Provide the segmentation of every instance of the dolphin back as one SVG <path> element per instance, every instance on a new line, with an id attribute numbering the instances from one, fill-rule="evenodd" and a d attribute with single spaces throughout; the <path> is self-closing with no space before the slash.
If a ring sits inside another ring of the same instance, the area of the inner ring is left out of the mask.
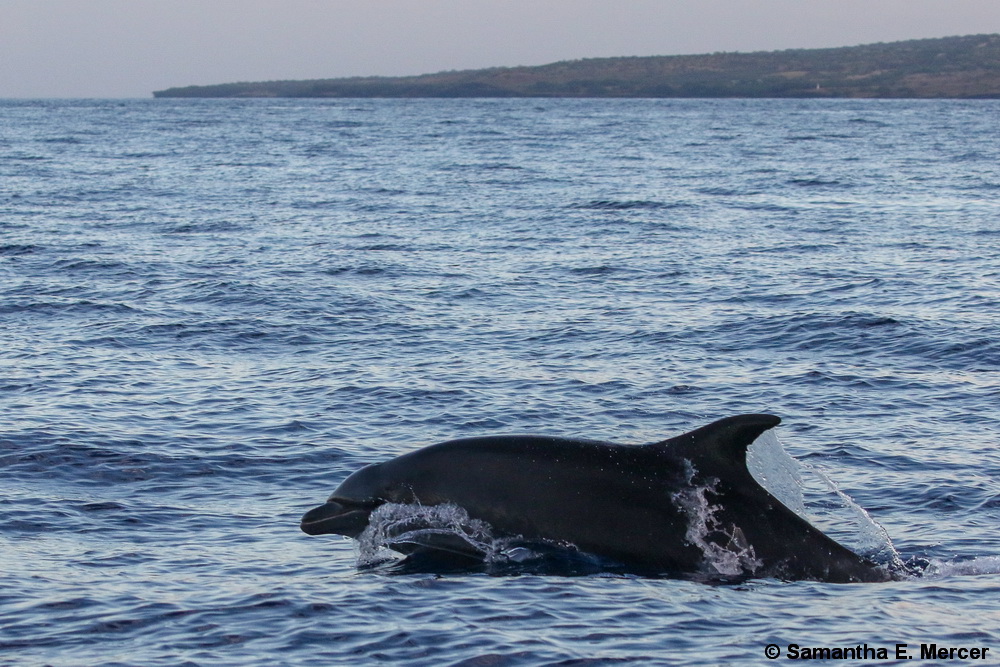
<path id="1" fill-rule="evenodd" d="M 542 436 L 494 436 L 459 439 L 425 447 L 357 471 L 341 484 L 325 505 L 306 514 L 302 528 L 311 535 L 332 532 L 355 537 L 366 518 L 379 504 L 458 505 L 473 519 L 489 523 L 497 535 L 574 545 L 584 552 L 607 558 L 640 572 L 681 575 L 767 576 L 840 582 L 887 580 L 885 572 L 828 537 L 770 495 L 750 474 L 746 464 L 747 448 L 762 434 L 780 423 L 780 418 L 767 414 L 746 414 L 722 419 L 690 432 L 659 442 L 641 446 Z M 414 548 L 454 552 L 436 537 L 433 544 L 417 543 Z M 721 571 L 716 565 L 737 558 L 735 570 Z"/>

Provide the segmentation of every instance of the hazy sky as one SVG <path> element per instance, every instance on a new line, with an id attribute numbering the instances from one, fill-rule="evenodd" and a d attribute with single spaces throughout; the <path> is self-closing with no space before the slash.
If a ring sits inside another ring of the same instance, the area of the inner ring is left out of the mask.
<path id="1" fill-rule="evenodd" d="M 0 97 L 148 97 L 153 90 L 175 86 L 261 80 L 326 78 L 361 75 L 401 75 L 492 66 L 532 65 L 588 57 L 677 54 L 837 46 L 928 37 L 1000 32 L 1000 0 L 314 0 L 0 0 Z"/>

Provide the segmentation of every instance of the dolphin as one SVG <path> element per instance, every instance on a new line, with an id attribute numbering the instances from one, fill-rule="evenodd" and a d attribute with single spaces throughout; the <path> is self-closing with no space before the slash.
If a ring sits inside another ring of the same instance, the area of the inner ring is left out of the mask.
<path id="1" fill-rule="evenodd" d="M 630 445 L 546 436 L 496 436 L 465 438 L 432 445 L 358 470 L 346 478 L 324 504 L 305 513 L 300 528 L 309 535 L 336 534 L 356 538 L 368 527 L 371 514 L 385 504 L 458 505 L 473 520 L 487 523 L 496 535 L 551 544 L 572 545 L 578 550 L 619 564 L 627 571 L 645 575 L 733 581 L 764 577 L 844 583 L 888 581 L 894 578 L 887 569 L 847 549 L 808 523 L 760 486 L 747 469 L 747 448 L 759 435 L 781 423 L 779 417 L 767 414 L 745 414 L 722 419 L 690 432 L 653 444 Z M 434 548 L 472 558 L 478 555 L 454 535 L 442 536 L 405 541 L 387 546 L 403 553 Z"/>

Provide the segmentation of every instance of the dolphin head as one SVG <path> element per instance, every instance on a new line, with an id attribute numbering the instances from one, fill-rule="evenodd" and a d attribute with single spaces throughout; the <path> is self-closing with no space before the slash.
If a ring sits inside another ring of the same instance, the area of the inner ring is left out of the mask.
<path id="1" fill-rule="evenodd" d="M 407 502 L 406 493 L 387 485 L 383 464 L 372 464 L 355 472 L 342 482 L 324 504 L 309 511 L 303 516 L 300 526 L 302 531 L 310 535 L 331 534 L 338 534 L 354 538 L 361 534 L 368 525 L 371 513 L 377 508 L 387 502 Z"/>

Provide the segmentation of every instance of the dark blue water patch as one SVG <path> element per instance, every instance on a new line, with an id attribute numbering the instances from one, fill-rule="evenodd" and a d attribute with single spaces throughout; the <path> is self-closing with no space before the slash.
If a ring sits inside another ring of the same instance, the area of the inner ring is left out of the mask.
<path id="1" fill-rule="evenodd" d="M 641 210 L 669 210 L 669 209 L 689 207 L 693 205 L 685 202 L 665 202 L 650 200 L 625 200 L 601 199 L 569 205 L 567 208 L 583 210 L 614 211 Z"/>
<path id="2" fill-rule="evenodd" d="M 124 503 L 95 503 L 73 498 L 74 489 L 65 489 L 59 499 L 36 502 L 29 506 L 10 509 L 11 520 L 0 525 L 0 531 L 26 539 L 56 536 L 63 534 L 84 536 L 94 533 L 108 538 L 114 533 L 130 534 L 134 536 L 145 529 L 151 529 L 162 534 L 194 530 L 200 525 L 208 526 L 215 519 L 189 507 L 171 507 L 157 500 L 157 493 L 162 493 L 167 487 L 162 487 L 144 494 L 142 490 L 136 489 L 136 495 L 145 495 L 145 500 L 134 499 Z M 80 566 L 90 568 L 116 569 L 155 561 L 155 557 L 134 550 L 128 553 L 117 553 L 83 558 Z M 133 538 L 136 548 L 142 542 L 152 540 L 148 536 Z M 106 507 L 100 511 L 85 508 L 99 504 Z M 90 493 L 98 495 L 102 492 L 98 489 L 90 489 Z"/>
<path id="3" fill-rule="evenodd" d="M 16 256 L 32 254 L 42 249 L 41 246 L 30 244 L 18 244 L 4 244 L 0 245 L 0 255 L 5 256 Z"/>
<path id="4" fill-rule="evenodd" d="M 150 344 L 158 339 L 183 341 L 193 344 L 216 344 L 223 347 L 252 342 L 258 345 L 305 345 L 319 343 L 322 339 L 305 330 L 298 324 L 291 322 L 274 322 L 259 318 L 247 318 L 243 319 L 224 319 L 149 325 L 142 327 L 139 336 L 133 337 L 136 341 L 147 339 Z M 323 332 L 314 329 L 313 334 Z"/>
<path id="5" fill-rule="evenodd" d="M 489 171 L 497 170 L 504 171 L 522 171 L 527 168 L 523 166 L 504 162 L 490 162 L 477 165 L 477 168 Z"/>
<path id="6" fill-rule="evenodd" d="M 128 315 L 135 313 L 136 309 L 126 304 L 120 303 L 100 303 L 84 299 L 79 300 L 51 301 L 37 301 L 17 300 L 13 303 L 0 306 L 0 314 L 37 314 L 52 317 L 74 317 L 85 318 L 89 316 L 101 314 Z"/>
<path id="7" fill-rule="evenodd" d="M 320 447 L 300 447 L 300 451 L 283 456 L 275 454 L 273 445 L 283 440 L 280 435 L 292 435 L 300 439 L 310 432 L 284 425 L 269 436 L 254 436 L 249 443 L 236 446 L 224 435 L 218 438 L 205 437 L 175 436 L 169 448 L 183 450 L 175 454 L 157 453 L 166 443 L 161 439 L 109 441 L 93 433 L 81 431 L 73 438 L 56 437 L 46 432 L 30 432 L 0 439 L 0 465 L 8 479 L 31 479 L 38 476 L 86 487 L 98 487 L 119 484 L 159 483 L 177 487 L 185 485 L 185 481 L 207 478 L 230 479 L 251 476 L 262 481 L 339 467 L 347 458 L 344 450 L 333 442 Z M 120 511 L 126 508 L 117 501 L 92 501 L 68 507 L 81 512 Z M 220 448 L 234 450 L 207 454 L 193 454 L 197 449 L 210 450 L 213 442 Z"/>
<path id="8" fill-rule="evenodd" d="M 794 253 L 829 253 L 839 251 L 839 246 L 832 243 L 782 243 L 777 244 L 744 248 L 737 250 L 735 254 L 742 255 L 771 254 Z"/>
<path id="9" fill-rule="evenodd" d="M 364 127 L 372 124 L 365 121 L 339 119 L 335 120 L 330 120 L 323 123 L 324 128 L 336 129 L 351 128 L 351 129 Z"/>
<path id="10" fill-rule="evenodd" d="M 221 234 L 231 234 L 248 231 L 247 225 L 229 220 L 204 220 L 200 221 L 178 222 L 157 225 L 158 230 L 165 235 Z"/>
<path id="11" fill-rule="evenodd" d="M 376 243 L 364 244 L 356 246 L 354 250 L 366 252 L 415 252 L 423 249 L 409 244 L 384 242 L 382 243 Z"/>
<path id="12" fill-rule="evenodd" d="M 1000 369 L 1000 341 L 992 337 L 968 338 L 963 335 L 964 340 L 927 338 L 914 340 L 907 348 L 907 352 L 919 355 L 936 364 L 949 367 L 959 367 L 967 371 L 978 372 Z"/>
<path id="13" fill-rule="evenodd" d="M 913 353 L 920 353 L 912 345 L 914 330 L 894 318 L 875 314 L 849 313 L 830 315 L 819 313 L 797 314 L 747 318 L 736 322 L 727 322 L 709 330 L 704 330 L 708 337 L 720 340 L 734 338 L 740 342 L 736 347 L 721 342 L 721 349 L 729 351 L 747 347 L 782 348 L 804 350 L 832 350 L 887 354 L 901 352 L 900 347 L 905 346 Z"/>
<path id="14" fill-rule="evenodd" d="M 39 139 L 40 143 L 59 144 L 65 144 L 78 145 L 83 144 L 85 140 L 76 136 L 60 136 L 56 137 L 51 137 Z"/>
<path id="15" fill-rule="evenodd" d="M 385 265 L 374 262 L 358 262 L 350 266 L 341 266 L 324 269 L 320 272 L 326 275 L 333 276 L 352 275 L 364 277 L 381 277 L 391 275 L 395 275 L 399 268 L 391 265 Z"/>
<path id="16" fill-rule="evenodd" d="M 78 483 L 102 485 L 142 481 L 151 478 L 150 467 L 165 462 L 173 462 L 172 457 L 152 456 L 141 453 L 141 441 L 118 443 L 124 450 L 107 445 L 91 445 L 61 437 L 56 438 L 46 433 L 33 433 L 14 440 L 8 439 L 0 440 L 0 463 L 9 475 L 15 478 L 21 475 L 29 477 L 34 474 L 40 474 L 50 479 L 72 480 Z M 211 474 L 210 469 L 198 463 L 193 456 L 186 460 L 197 469 L 196 475 Z M 181 466 L 169 466 L 172 472 L 180 472 Z"/>
<path id="17" fill-rule="evenodd" d="M 50 161 L 54 159 L 54 157 L 50 155 L 39 155 L 31 153 L 19 152 L 5 154 L 0 160 L 0 164 L 9 161 L 22 161 L 27 162 L 46 161 Z"/>
<path id="18" fill-rule="evenodd" d="M 108 279 L 112 279 L 124 276 L 137 276 L 145 274 L 145 270 L 130 264 L 114 259 L 98 259 L 67 258 L 55 260 L 50 267 L 58 272 L 93 274 Z"/>
<path id="19" fill-rule="evenodd" d="M 703 390 L 697 386 L 682 384 L 670 386 L 666 390 L 667 393 L 676 395 L 685 394 L 692 394 Z"/>
<path id="20" fill-rule="evenodd" d="M 730 208 L 752 211 L 756 211 L 768 213 L 776 213 L 796 215 L 800 215 L 801 211 L 793 206 L 777 204 L 765 202 L 743 201 L 729 203 Z"/>
<path id="21" fill-rule="evenodd" d="M 111 159 L 117 159 L 125 161 L 140 161 L 162 159 L 174 157 L 178 154 L 173 151 L 150 151 L 145 150 L 134 152 L 124 152 L 119 155 L 112 155 L 108 157 Z"/>
<path id="22" fill-rule="evenodd" d="M 126 506 L 116 502 L 86 502 L 76 507 L 79 511 L 86 512 L 98 512 L 120 510 L 125 510 Z"/>
<path id="23" fill-rule="evenodd" d="M 396 387 L 376 386 L 368 386 L 346 383 L 334 387 L 329 390 L 329 396 L 331 400 L 349 400 L 353 402 L 409 402 L 418 403 L 427 409 L 436 404 L 443 406 L 452 405 L 465 399 L 468 395 L 465 390 L 457 389 L 429 389 L 417 387 L 400 386 Z"/>
<path id="24" fill-rule="evenodd" d="M 448 287 L 441 289 L 431 289 L 427 291 L 427 295 L 433 298 L 441 298 L 450 303 L 455 301 L 470 300 L 477 300 L 490 299 L 493 293 L 489 290 L 475 287 L 470 288 L 466 287 Z"/>
<path id="25" fill-rule="evenodd" d="M 394 197 L 410 194 L 407 190 L 383 186 L 372 186 L 370 187 L 361 187 L 357 189 L 360 192 L 379 196 Z M 377 233 L 373 233 L 372 236 L 379 236 L 382 234 Z"/>
<path id="26" fill-rule="evenodd" d="M 212 273 L 224 274 L 233 273 L 232 269 L 220 267 L 218 271 L 212 271 L 211 266 L 200 272 L 201 275 L 190 275 L 186 281 L 181 281 L 178 286 L 185 285 L 187 294 L 182 296 L 181 302 L 192 304 L 233 305 L 241 308 L 258 306 L 270 303 L 281 295 L 276 289 L 247 279 L 234 277 L 204 277 Z"/>
<path id="27" fill-rule="evenodd" d="M 489 162 L 472 164 L 461 162 L 457 162 L 443 165 L 441 169 L 446 172 L 453 171 L 462 173 L 464 175 L 477 174 L 481 173 L 484 177 L 491 172 L 496 172 L 511 171 L 516 172 L 525 171 L 525 167 L 504 162 Z M 494 182 L 488 179 L 487 182 Z"/>
<path id="28" fill-rule="evenodd" d="M 566 270 L 571 274 L 582 276 L 592 276 L 606 278 L 625 271 L 624 268 L 606 265 L 599 266 L 571 267 Z"/>
<path id="29" fill-rule="evenodd" d="M 835 385 L 861 391 L 866 391 L 870 390 L 884 396 L 893 395 L 891 400 L 905 402 L 915 409 L 919 409 L 919 402 L 898 397 L 905 396 L 907 392 L 921 389 L 921 382 L 909 378 L 872 374 L 868 372 L 853 372 L 822 370 L 813 370 L 798 376 L 785 378 L 788 383 L 793 384 L 821 386 Z M 879 404 L 872 402 L 871 407 L 876 408 Z"/>
<path id="30" fill-rule="evenodd" d="M 760 195 L 765 193 L 759 189 L 751 187 L 739 188 L 729 187 L 721 185 L 711 185 L 713 186 L 695 188 L 695 191 L 701 194 L 717 197 L 733 198 Z"/>
<path id="31" fill-rule="evenodd" d="M 884 121 L 878 119 L 863 117 L 855 117 L 848 120 L 847 122 L 853 124 L 868 125 L 881 128 L 884 127 L 889 127 L 889 124 Z"/>
<path id="32" fill-rule="evenodd" d="M 912 489 L 912 493 L 898 500 L 915 513 L 930 517 L 940 517 L 968 512 L 970 508 L 989 513 L 996 512 L 1000 505 L 1000 495 L 984 476 L 969 479 L 956 470 L 961 466 L 950 465 L 943 461 L 940 465 L 941 473 L 956 472 L 961 479 L 943 479 L 931 484 L 921 484 Z M 919 475 L 921 466 L 915 465 L 908 468 L 898 467 L 898 471 Z M 888 512 L 892 510 L 889 506 L 880 510 Z"/>
<path id="33" fill-rule="evenodd" d="M 980 161 L 994 158 L 991 154 L 987 154 L 981 151 L 974 150 L 955 155 L 952 159 L 959 162 L 968 161 Z"/>
<path id="34" fill-rule="evenodd" d="M 853 293 L 859 291 L 879 290 L 887 286 L 887 281 L 881 278 L 870 278 L 844 282 L 822 287 L 808 293 L 812 296 L 819 296 L 825 294 L 832 294 Z M 899 323 L 894 320 L 889 322 L 884 320 L 892 320 L 892 318 L 875 318 L 873 321 L 875 326 Z M 805 246 L 805 250 L 833 250 L 837 246 Z M 828 278 L 835 277 L 842 280 L 844 277 L 842 273 L 835 276 L 824 276 Z"/>
<path id="35" fill-rule="evenodd" d="M 795 178 L 788 181 L 790 185 L 806 188 L 838 189 L 854 187 L 851 184 L 833 179 L 828 179 L 817 177 L 811 178 Z"/>

